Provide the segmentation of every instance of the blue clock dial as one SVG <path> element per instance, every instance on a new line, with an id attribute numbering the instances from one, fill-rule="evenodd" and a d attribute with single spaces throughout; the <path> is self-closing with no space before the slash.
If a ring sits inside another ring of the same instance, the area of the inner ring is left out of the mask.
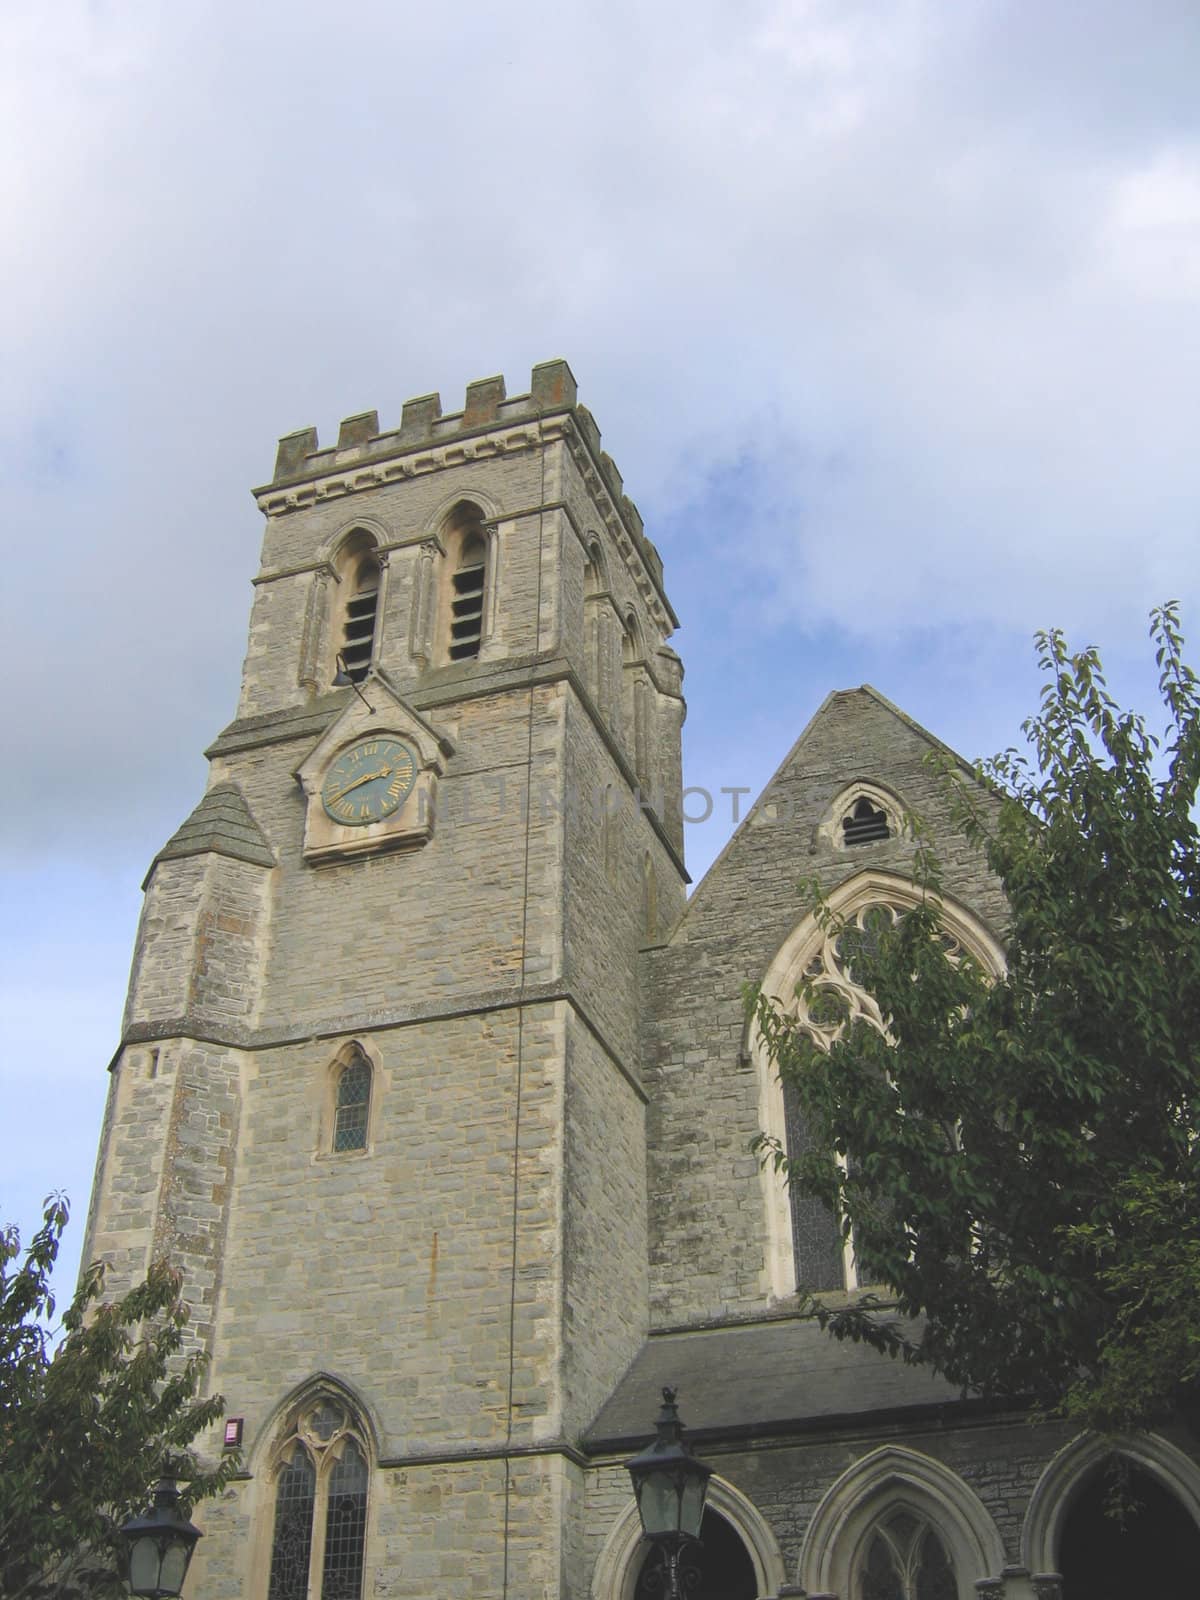
<path id="1" fill-rule="evenodd" d="M 329 768 L 321 789 L 322 805 L 331 820 L 345 826 L 366 826 L 399 810 L 413 788 L 417 773 L 416 757 L 411 749 L 400 740 L 384 736 L 362 739 L 341 752 Z"/>

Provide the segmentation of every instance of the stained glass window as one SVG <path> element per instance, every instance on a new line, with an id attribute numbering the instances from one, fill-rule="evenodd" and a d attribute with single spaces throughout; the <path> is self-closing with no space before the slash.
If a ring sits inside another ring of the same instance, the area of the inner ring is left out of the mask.
<path id="1" fill-rule="evenodd" d="M 352 1062 L 345 1067 L 338 1080 L 333 1146 L 334 1151 L 366 1149 L 371 1081 L 371 1067 L 360 1055 L 356 1055 Z"/>
<path id="2" fill-rule="evenodd" d="M 797 1288 L 802 1291 L 840 1289 L 845 1286 L 844 1251 L 840 1221 L 821 1199 L 803 1192 L 798 1185 L 791 1185 L 789 1190 L 794 1258 Z M 786 1081 L 783 1088 L 788 1153 L 795 1158 L 808 1147 L 809 1141 L 794 1086 Z"/>
<path id="3" fill-rule="evenodd" d="M 957 1600 L 958 1586 L 951 1559 L 942 1541 L 932 1527 L 907 1511 L 898 1510 L 875 1530 L 869 1542 L 857 1585 L 855 1600 Z"/>
<path id="4" fill-rule="evenodd" d="M 862 1600 L 907 1600 L 891 1547 L 881 1534 L 877 1532 L 871 1543 L 861 1585 Z"/>
<path id="5" fill-rule="evenodd" d="M 359 1600 L 362 1586 L 366 1524 L 367 1478 L 366 1463 L 354 1440 L 348 1439 L 329 1477 L 321 1600 Z"/>
<path id="6" fill-rule="evenodd" d="M 958 1589 L 950 1559 L 941 1541 L 930 1527 L 926 1532 L 921 1546 L 920 1563 L 917 1574 L 915 1600 L 957 1600 Z"/>
<path id="7" fill-rule="evenodd" d="M 313 1463 L 302 1445 L 297 1443 L 278 1477 L 275 1501 L 275 1515 L 268 1600 L 307 1600 L 307 1591 L 315 1496 L 316 1473 Z"/>

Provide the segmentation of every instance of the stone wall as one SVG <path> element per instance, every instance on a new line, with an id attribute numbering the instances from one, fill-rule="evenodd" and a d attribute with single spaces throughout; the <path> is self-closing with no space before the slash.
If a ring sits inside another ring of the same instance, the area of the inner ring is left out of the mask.
<path id="1" fill-rule="evenodd" d="M 749 1054 L 742 986 L 761 981 L 786 938 L 813 908 L 804 880 L 817 879 L 826 893 L 867 868 L 909 876 L 914 845 L 905 836 L 847 849 L 822 829 L 836 798 L 859 779 L 886 784 L 904 809 L 921 814 L 942 858 L 946 893 L 966 904 L 998 936 L 1003 928 L 1003 901 L 982 860 L 954 828 L 940 780 L 924 759 L 937 743 L 870 690 L 831 695 L 695 894 L 667 946 L 646 956 L 648 1018 L 644 1056 L 650 1102 L 648 1139 L 658 1157 L 650 1168 L 652 1320 L 661 1326 L 754 1313 L 770 1302 L 763 1193 L 749 1145 L 762 1126 L 760 1070 Z"/>

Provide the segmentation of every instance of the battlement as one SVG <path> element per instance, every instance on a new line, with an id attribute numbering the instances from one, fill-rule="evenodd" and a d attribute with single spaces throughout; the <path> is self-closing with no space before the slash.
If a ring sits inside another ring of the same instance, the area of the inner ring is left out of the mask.
<path id="1" fill-rule="evenodd" d="M 319 476 L 323 472 L 382 459 L 424 445 L 572 409 L 576 406 L 577 384 L 565 360 L 553 360 L 533 367 L 529 392 L 508 398 L 502 375 L 475 380 L 467 385 L 465 405 L 462 411 L 443 413 L 439 393 L 423 395 L 404 401 L 400 427 L 380 432 L 377 411 L 360 413 L 342 420 L 336 445 L 320 447 L 316 427 L 302 429 L 280 438 L 271 487 Z"/>
<path id="2" fill-rule="evenodd" d="M 559 359 L 537 364 L 532 370 L 529 392 L 508 398 L 504 378 L 498 374 L 468 383 L 463 410 L 443 414 L 438 392 L 405 400 L 399 428 L 380 431 L 378 411 L 361 412 L 341 420 L 337 444 L 321 448 L 316 427 L 305 428 L 279 438 L 273 479 L 254 492 L 268 514 L 283 506 L 277 491 L 311 483 L 326 476 L 364 469 L 394 458 L 520 423 L 537 423 L 549 416 L 570 413 L 604 484 L 661 593 L 663 578 L 661 558 L 645 535 L 640 512 L 624 492 L 622 477 L 610 455 L 602 449 L 600 431 L 587 408 L 577 403 L 577 383 L 566 361 Z"/>

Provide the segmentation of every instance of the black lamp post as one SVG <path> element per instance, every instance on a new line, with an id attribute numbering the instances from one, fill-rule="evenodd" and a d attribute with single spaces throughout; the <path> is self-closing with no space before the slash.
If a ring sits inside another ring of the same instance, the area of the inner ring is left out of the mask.
<path id="1" fill-rule="evenodd" d="M 179 1595 L 197 1541 L 202 1536 L 200 1530 L 182 1516 L 178 1508 L 180 1497 L 171 1464 L 166 1462 L 163 1469 L 163 1475 L 155 1486 L 153 1507 L 146 1515 L 126 1522 L 119 1531 L 125 1543 L 128 1560 L 128 1579 L 132 1595 L 148 1600 L 175 1600 Z"/>
<path id="2" fill-rule="evenodd" d="M 690 1453 L 683 1442 L 683 1425 L 679 1418 L 675 1389 L 663 1387 L 663 1406 L 658 1419 L 656 1438 L 648 1447 L 625 1463 L 631 1477 L 645 1537 L 657 1548 L 663 1558 L 666 1600 L 681 1600 L 680 1563 L 683 1552 L 690 1546 L 698 1544 L 711 1468 Z"/>

